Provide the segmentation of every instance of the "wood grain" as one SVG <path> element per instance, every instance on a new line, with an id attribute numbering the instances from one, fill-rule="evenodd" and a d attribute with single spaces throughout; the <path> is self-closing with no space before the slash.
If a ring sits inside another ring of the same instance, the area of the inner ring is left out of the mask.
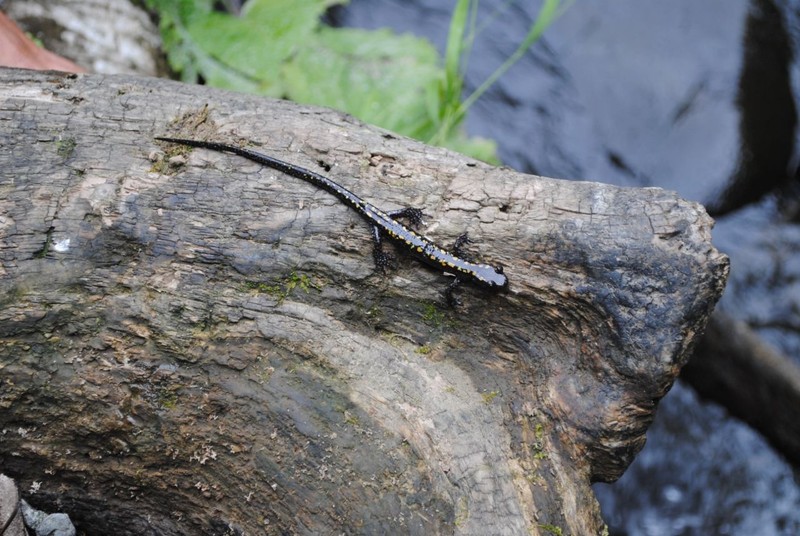
<path id="1" fill-rule="evenodd" d="M 566 534 L 600 534 L 604 527 L 589 482 L 616 480 L 641 447 L 658 401 L 670 387 L 707 321 L 727 277 L 727 259 L 710 245 L 711 220 L 701 207 L 670 192 L 548 179 L 491 166 L 372 127 L 338 112 L 148 78 L 0 70 L 0 407 L 0 464 L 25 489 L 31 480 L 42 481 L 37 506 L 58 502 L 74 521 L 119 534 L 252 533 L 546 534 L 556 526 Z M 370 231 L 353 211 L 312 186 L 231 155 L 155 143 L 156 135 L 176 135 L 237 143 L 325 174 L 383 209 L 419 206 L 428 214 L 426 234 L 445 246 L 469 230 L 476 256 L 504 264 L 512 286 L 508 295 L 491 295 L 474 288 L 460 292 L 464 307 L 448 309 L 441 294 L 449 279 L 400 255 L 397 270 L 376 274 L 371 257 Z"/>

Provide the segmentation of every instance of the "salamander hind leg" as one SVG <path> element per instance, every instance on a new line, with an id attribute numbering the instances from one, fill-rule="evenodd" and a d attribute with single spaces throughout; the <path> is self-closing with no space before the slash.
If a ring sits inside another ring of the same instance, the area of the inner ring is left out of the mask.
<path id="1" fill-rule="evenodd" d="M 455 289 L 461 285 L 462 281 L 459 277 L 455 277 L 451 283 L 449 284 L 444 293 L 447 303 L 450 307 L 456 307 L 462 304 L 462 303 L 454 294 Z"/>
<path id="2" fill-rule="evenodd" d="M 411 226 L 416 229 L 425 224 L 423 219 L 425 215 L 421 209 L 417 208 L 407 208 L 388 212 L 387 213 L 393 220 L 397 220 L 399 218 L 403 218 L 407 220 Z"/>
<path id="3" fill-rule="evenodd" d="M 378 269 L 383 273 L 385 273 L 387 267 L 393 268 L 395 265 L 395 259 L 393 255 L 383 250 L 382 232 L 381 228 L 377 226 L 373 226 L 373 242 L 374 246 L 373 251 L 373 258 L 377 269 Z"/>

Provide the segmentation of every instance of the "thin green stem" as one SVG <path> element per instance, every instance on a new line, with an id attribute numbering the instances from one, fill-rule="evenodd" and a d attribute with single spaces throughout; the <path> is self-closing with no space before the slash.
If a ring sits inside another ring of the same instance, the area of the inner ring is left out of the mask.
<path id="1" fill-rule="evenodd" d="M 541 36 L 545 30 L 575 1 L 569 0 L 561 7 L 561 0 L 546 0 L 537 16 L 533 25 L 523 41 L 517 48 L 479 87 L 454 109 L 448 106 L 443 107 L 445 113 L 439 128 L 431 141 L 435 142 L 447 138 L 451 130 L 462 121 L 468 109 L 503 75 L 512 67 Z M 459 0 L 456 10 L 462 9 L 466 12 L 465 0 Z M 458 38 L 463 39 L 464 32 L 463 27 L 458 33 Z M 448 54 L 450 54 L 450 42 L 455 37 L 451 35 L 448 41 Z M 463 13 L 460 17 L 462 25 L 466 20 Z M 451 24 L 451 32 L 456 19 L 455 14 Z"/>

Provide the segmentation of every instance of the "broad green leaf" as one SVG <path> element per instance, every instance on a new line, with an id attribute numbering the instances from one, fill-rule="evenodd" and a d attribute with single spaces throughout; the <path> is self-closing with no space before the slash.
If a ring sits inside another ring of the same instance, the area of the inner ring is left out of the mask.
<path id="1" fill-rule="evenodd" d="M 427 41 L 408 35 L 397 35 L 387 30 L 370 31 L 354 29 L 332 29 L 322 27 L 318 33 L 316 40 L 299 50 L 293 61 L 284 65 L 283 74 L 288 97 L 299 102 L 329 106 L 346 111 L 366 121 L 403 133 L 426 119 L 425 98 L 426 88 L 434 84 L 440 73 L 436 66 L 437 52 Z"/>

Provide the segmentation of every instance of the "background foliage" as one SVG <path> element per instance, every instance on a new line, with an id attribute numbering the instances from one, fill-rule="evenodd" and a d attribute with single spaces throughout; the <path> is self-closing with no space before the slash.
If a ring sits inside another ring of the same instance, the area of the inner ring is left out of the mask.
<path id="1" fill-rule="evenodd" d="M 430 143 L 447 147 L 489 162 L 496 162 L 494 141 L 464 135 L 462 124 L 468 108 L 538 37 L 559 13 L 560 0 L 546 0 L 531 33 L 515 54 L 474 93 L 462 102 L 464 66 L 476 34 L 477 0 L 458 0 L 455 4 L 444 60 L 427 40 L 409 35 L 398 35 L 388 30 L 366 30 L 350 28 L 333 28 L 323 25 L 320 20 L 327 9 L 346 0 L 248 0 L 238 15 L 216 11 L 214 0 L 148 0 L 148 5 L 158 12 L 164 45 L 170 65 L 186 83 L 204 82 L 212 86 L 335 108 L 351 114 L 366 122 Z"/>

